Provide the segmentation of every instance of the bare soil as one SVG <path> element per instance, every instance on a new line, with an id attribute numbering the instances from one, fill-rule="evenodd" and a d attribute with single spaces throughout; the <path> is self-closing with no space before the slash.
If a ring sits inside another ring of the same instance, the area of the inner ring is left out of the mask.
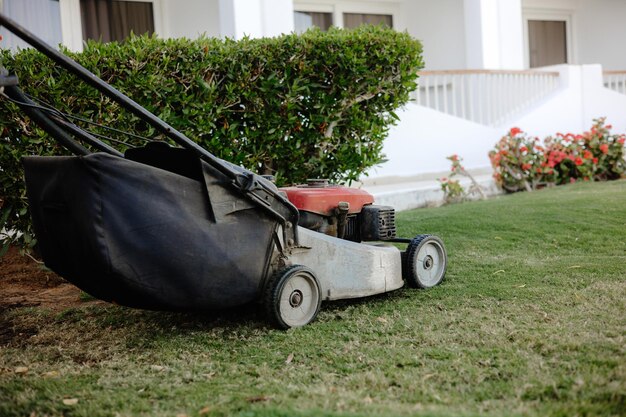
<path id="1" fill-rule="evenodd" d="M 69 283 L 59 276 L 45 267 L 41 261 L 23 254 L 15 247 L 11 247 L 7 253 L 0 258 L 0 312 L 10 308 L 25 307 L 41 307 L 55 311 L 59 311 L 80 305 L 85 305 L 80 296 L 81 292 L 77 287 Z"/>

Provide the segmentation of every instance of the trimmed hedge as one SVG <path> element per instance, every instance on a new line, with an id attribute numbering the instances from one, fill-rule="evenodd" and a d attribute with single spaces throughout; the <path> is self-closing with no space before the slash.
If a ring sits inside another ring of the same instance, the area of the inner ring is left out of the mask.
<path id="1" fill-rule="evenodd" d="M 340 182 L 356 180 L 366 169 L 382 162 L 381 146 L 389 128 L 397 118 L 393 111 L 408 101 L 410 92 L 416 87 L 417 71 L 422 67 L 421 44 L 407 34 L 380 27 L 364 26 L 354 30 L 332 29 L 326 33 L 317 30 L 274 38 L 233 40 L 206 38 L 195 40 L 134 37 L 121 44 L 88 42 L 83 53 L 65 53 L 219 157 L 261 173 L 275 175 L 279 184 L 299 183 L 308 178 L 328 178 Z M 0 64 L 18 75 L 24 91 L 66 112 L 85 117 L 102 124 L 145 136 L 155 136 L 154 130 L 127 113 L 93 89 L 57 67 L 48 59 L 34 50 L 23 50 L 13 55 L 7 51 L 0 51 Z M 65 153 L 12 104 L 0 98 L 0 196 L 4 201 L 1 219 L 8 229 L 30 231 L 20 158 L 27 154 L 48 155 Z"/>

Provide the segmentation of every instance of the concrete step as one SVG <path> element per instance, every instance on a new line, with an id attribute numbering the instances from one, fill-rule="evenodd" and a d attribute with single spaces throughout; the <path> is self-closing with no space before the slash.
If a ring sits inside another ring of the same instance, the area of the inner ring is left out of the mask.
<path id="1" fill-rule="evenodd" d="M 375 203 L 379 205 L 386 205 L 394 207 L 396 211 L 410 210 L 415 208 L 439 206 L 444 204 L 444 194 L 438 179 L 431 177 L 407 178 L 401 178 L 378 180 L 365 180 L 359 186 L 370 193 L 375 197 Z M 502 190 L 498 188 L 490 174 L 478 173 L 472 174 L 486 196 L 492 196 L 502 194 Z M 455 175 L 454 179 L 458 179 L 466 191 L 470 188 L 471 182 L 469 178 Z M 478 199 L 481 197 L 477 194 L 473 194 L 467 199 Z M 446 175 L 440 175 L 441 179 Z"/>

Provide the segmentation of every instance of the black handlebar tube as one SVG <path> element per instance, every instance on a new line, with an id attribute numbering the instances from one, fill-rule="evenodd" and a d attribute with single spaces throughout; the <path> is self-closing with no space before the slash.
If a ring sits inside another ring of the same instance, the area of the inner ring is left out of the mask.
<path id="1" fill-rule="evenodd" d="M 63 146 L 76 155 L 86 155 L 91 152 L 76 141 L 55 123 L 44 111 L 40 110 L 34 102 L 24 95 L 24 94 L 17 86 L 8 86 L 4 88 L 4 94 L 15 101 L 24 104 L 19 106 L 23 112 L 34 120 L 41 128 L 52 136 Z"/>
<path id="2" fill-rule="evenodd" d="M 88 143 L 95 148 L 103 152 L 105 152 L 118 157 L 124 157 L 123 153 L 120 152 L 100 140 L 86 131 L 82 129 L 74 124 L 56 114 L 52 114 L 50 117 L 54 120 L 54 122 L 61 126 L 74 135 L 79 138 L 83 141 Z"/>
<path id="3" fill-rule="evenodd" d="M 123 154 L 74 124 L 63 118 L 56 110 L 43 108 L 26 96 L 16 83 L 9 86 L 0 87 L 0 91 L 17 105 L 41 127 L 48 133 L 55 138 L 65 147 L 75 154 L 81 155 L 85 155 L 90 152 L 78 142 L 67 135 L 67 131 L 99 150 L 108 153 L 114 156 L 123 157 Z M 0 76 L 5 69 L 0 67 Z"/>
<path id="4" fill-rule="evenodd" d="M 0 25 L 4 26 L 17 36 L 59 65 L 119 104 L 124 108 L 152 126 L 179 145 L 194 152 L 197 156 L 231 180 L 233 185 L 259 206 L 267 211 L 281 223 L 286 246 L 298 245 L 297 228 L 299 213 L 296 207 L 285 197 L 261 181 L 257 181 L 253 173 L 243 173 L 232 168 L 227 164 L 191 140 L 168 124 L 76 62 L 56 50 L 22 26 L 11 19 L 0 13 Z M 61 144 L 77 154 L 81 155 L 88 151 L 56 126 L 52 126 L 53 122 L 40 110 L 33 109 L 34 113 L 39 113 L 39 118 L 32 117 L 43 127 L 47 125 L 47 131 L 52 134 Z M 273 204 L 253 191 L 260 190 L 273 197 Z M 49 120 L 44 121 L 42 117 Z"/>

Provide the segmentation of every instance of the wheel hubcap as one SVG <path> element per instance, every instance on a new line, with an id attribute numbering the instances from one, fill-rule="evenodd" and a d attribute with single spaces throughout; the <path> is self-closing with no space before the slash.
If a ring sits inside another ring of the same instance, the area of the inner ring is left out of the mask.
<path id="1" fill-rule="evenodd" d="M 291 307 L 295 308 L 300 306 L 302 303 L 303 299 L 303 295 L 301 291 L 300 290 L 296 290 L 291 293 L 290 298 L 290 303 Z"/>
<path id="2" fill-rule="evenodd" d="M 431 255 L 427 255 L 424 260 L 423 263 L 424 269 L 429 270 L 433 267 L 434 262 L 432 257 Z"/>

